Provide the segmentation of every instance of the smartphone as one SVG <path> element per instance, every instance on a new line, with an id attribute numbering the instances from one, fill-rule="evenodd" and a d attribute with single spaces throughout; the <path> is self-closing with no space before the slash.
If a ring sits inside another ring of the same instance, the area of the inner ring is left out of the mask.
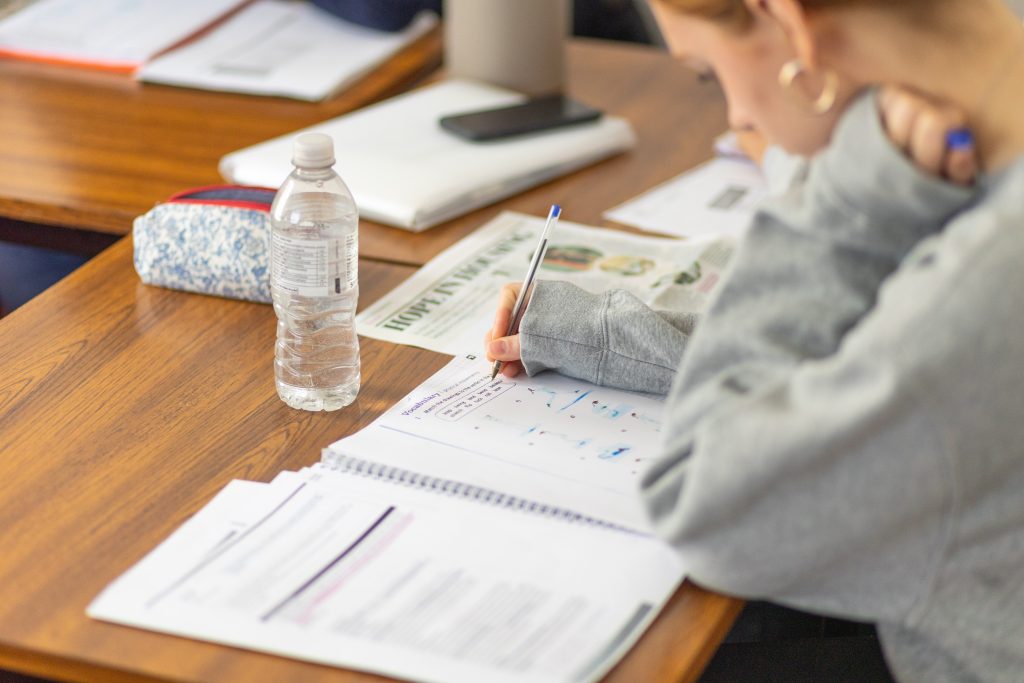
<path id="1" fill-rule="evenodd" d="M 445 129 L 463 138 L 474 141 L 496 140 L 596 120 L 602 115 L 601 111 L 562 95 L 554 95 L 530 100 L 524 103 L 505 107 L 446 116 L 440 118 L 440 125 Z"/>

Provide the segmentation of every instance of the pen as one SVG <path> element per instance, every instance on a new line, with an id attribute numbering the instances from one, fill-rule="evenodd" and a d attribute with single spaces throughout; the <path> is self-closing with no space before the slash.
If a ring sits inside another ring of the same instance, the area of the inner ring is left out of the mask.
<path id="1" fill-rule="evenodd" d="M 505 336 L 511 335 L 517 331 L 523 314 L 528 303 L 528 299 L 532 294 L 533 281 L 540 264 L 543 260 L 546 250 L 549 233 L 557 222 L 561 212 L 560 205 L 552 205 L 545 225 L 540 236 L 539 242 L 529 266 L 521 288 L 514 304 L 509 323 Z M 499 359 L 493 363 L 491 379 L 493 380 L 501 369 L 502 363 Z"/>

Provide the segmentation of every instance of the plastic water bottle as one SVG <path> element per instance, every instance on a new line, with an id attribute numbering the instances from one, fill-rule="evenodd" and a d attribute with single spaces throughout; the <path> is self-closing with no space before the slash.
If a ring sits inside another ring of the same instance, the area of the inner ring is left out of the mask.
<path id="1" fill-rule="evenodd" d="M 275 378 L 278 395 L 292 408 L 315 411 L 340 409 L 354 401 L 360 386 L 360 358 L 354 318 L 358 295 L 358 211 L 350 191 L 332 167 L 335 161 L 332 138 L 321 133 L 300 134 L 294 141 L 293 163 L 295 168 L 278 191 L 271 208 L 271 292 L 278 321 L 275 351 Z"/>

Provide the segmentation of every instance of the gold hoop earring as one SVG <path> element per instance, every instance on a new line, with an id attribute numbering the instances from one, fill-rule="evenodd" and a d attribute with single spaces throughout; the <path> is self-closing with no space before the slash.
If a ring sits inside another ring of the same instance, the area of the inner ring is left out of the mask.
<path id="1" fill-rule="evenodd" d="M 821 92 L 809 105 L 815 114 L 822 115 L 828 113 L 833 109 L 836 103 L 839 89 L 839 80 L 837 75 L 833 70 L 829 69 L 824 72 L 825 83 Z M 778 78 L 779 84 L 788 91 L 792 89 L 797 78 L 803 74 L 807 73 L 807 69 L 799 59 L 792 59 L 781 67 Z"/>

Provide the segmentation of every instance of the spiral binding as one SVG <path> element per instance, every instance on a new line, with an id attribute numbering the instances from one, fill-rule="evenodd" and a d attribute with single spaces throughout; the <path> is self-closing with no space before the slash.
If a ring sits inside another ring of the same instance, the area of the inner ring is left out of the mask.
<path id="1" fill-rule="evenodd" d="M 363 460 L 325 449 L 322 454 L 321 464 L 329 469 L 415 488 L 425 489 L 446 495 L 468 499 L 490 505 L 559 519 L 567 522 L 585 524 L 634 533 L 632 530 L 611 523 L 562 508 L 532 501 L 493 490 L 452 480 L 425 475 L 393 466 Z"/>

